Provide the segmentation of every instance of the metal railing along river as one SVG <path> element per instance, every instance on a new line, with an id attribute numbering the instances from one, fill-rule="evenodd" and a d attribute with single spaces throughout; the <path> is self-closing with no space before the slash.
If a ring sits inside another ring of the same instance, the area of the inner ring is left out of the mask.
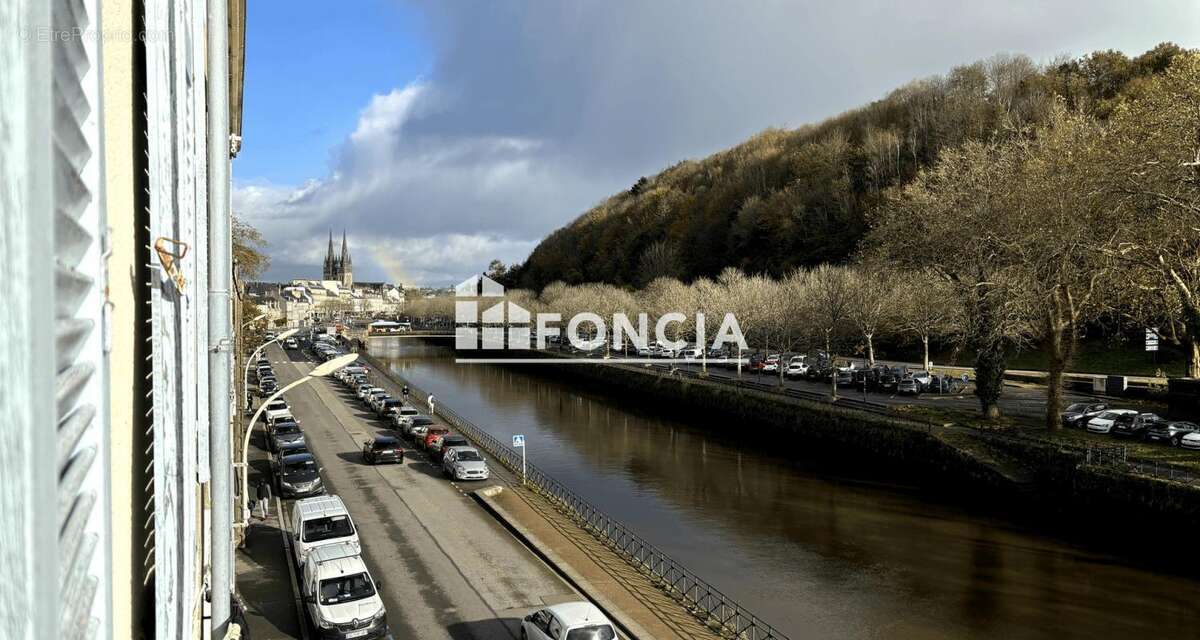
<path id="1" fill-rule="evenodd" d="M 649 578 L 660 588 L 710 628 L 726 637 L 742 640 L 788 640 L 788 636 L 775 629 L 622 524 L 532 464 L 526 464 L 526 484 L 547 499 L 559 510 Z M 435 413 L 511 471 L 520 476 L 522 467 L 521 454 L 481 428 L 446 407 L 441 401 L 436 401 Z M 376 362 L 377 368 L 407 385 L 415 398 L 426 398 L 428 393 Z M 417 403 L 428 406 L 422 399 Z"/>

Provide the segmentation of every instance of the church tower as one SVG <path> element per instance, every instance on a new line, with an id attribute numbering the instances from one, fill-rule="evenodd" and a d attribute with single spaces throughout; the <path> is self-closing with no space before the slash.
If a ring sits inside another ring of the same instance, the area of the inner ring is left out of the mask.
<path id="1" fill-rule="evenodd" d="M 332 229 L 330 229 L 329 236 L 327 254 L 324 261 L 322 276 L 322 280 L 328 281 L 331 280 L 339 280 L 340 276 L 338 275 L 339 269 L 336 259 L 334 255 L 334 250 L 332 234 Z"/>
<path id="2" fill-rule="evenodd" d="M 342 242 L 341 255 L 339 260 L 340 270 L 339 278 L 341 286 L 348 288 L 352 288 L 353 283 L 352 262 L 347 242 L 346 233 L 344 229 Z"/>

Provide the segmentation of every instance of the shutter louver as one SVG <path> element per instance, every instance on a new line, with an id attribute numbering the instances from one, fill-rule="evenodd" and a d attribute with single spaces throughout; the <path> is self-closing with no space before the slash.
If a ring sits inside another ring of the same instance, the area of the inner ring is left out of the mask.
<path id="1" fill-rule="evenodd" d="M 106 373 L 101 333 L 103 306 L 104 257 L 101 242 L 104 220 L 100 202 L 98 83 L 96 38 L 86 35 L 96 8 L 94 0 L 56 0 L 50 10 L 56 31 L 83 35 L 57 41 L 52 49 L 52 90 L 54 217 L 55 351 L 58 460 L 59 638 L 108 637 L 106 601 L 99 596 L 106 574 L 108 536 L 105 469 L 107 465 L 106 416 L 102 409 L 106 390 Z"/>

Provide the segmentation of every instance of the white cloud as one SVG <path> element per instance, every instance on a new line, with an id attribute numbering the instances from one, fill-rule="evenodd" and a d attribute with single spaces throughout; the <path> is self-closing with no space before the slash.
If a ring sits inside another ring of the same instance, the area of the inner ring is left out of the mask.
<path id="1" fill-rule="evenodd" d="M 318 274 L 329 231 L 349 230 L 357 277 L 367 280 L 402 277 L 418 283 L 445 284 L 483 269 L 491 258 L 521 261 L 540 238 L 612 192 L 677 161 L 727 147 L 768 126 L 793 126 L 821 119 L 880 96 L 901 83 L 1002 52 L 1021 52 L 1043 62 L 1062 52 L 1079 54 L 1112 47 L 1135 54 L 1169 38 L 1192 47 L 1200 5 L 1186 0 L 1171 0 L 1137 8 L 1138 20 L 1130 23 L 1128 3 L 1111 0 L 1072 0 L 1056 3 L 1029 0 L 964 6 L 957 2 L 857 3 L 802 2 L 741 4 L 718 1 L 630 3 L 614 0 L 553 3 L 450 3 L 419 0 L 437 58 L 429 77 L 373 97 L 361 110 L 355 129 L 334 151 L 329 174 L 297 186 L 239 182 L 234 195 L 235 210 L 260 229 L 271 243 L 273 266 L 267 277 L 277 279 Z"/>

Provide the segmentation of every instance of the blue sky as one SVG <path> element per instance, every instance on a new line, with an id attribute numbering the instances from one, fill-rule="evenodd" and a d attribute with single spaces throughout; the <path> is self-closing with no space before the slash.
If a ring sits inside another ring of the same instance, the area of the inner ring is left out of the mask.
<path id="1" fill-rule="evenodd" d="M 1191 0 L 1132 3 L 1127 0 L 884 0 L 733 2 L 722 0 L 368 0 L 349 2 L 248 2 L 243 150 L 234 163 L 234 212 L 260 229 L 269 243 L 269 281 L 319 277 L 329 229 L 348 232 L 357 278 L 445 287 L 483 269 L 493 257 L 509 263 L 523 260 L 542 238 L 618 190 L 679 161 L 727 148 L 768 127 L 794 128 L 875 100 L 903 84 L 998 54 L 1025 54 L 1038 63 L 1110 48 L 1136 55 L 1168 39 L 1189 48 L 1200 46 L 1200 1 Z"/>
<path id="2" fill-rule="evenodd" d="M 357 0 L 353 2 L 248 2 L 244 123 L 245 145 L 233 166 L 236 178 L 248 180 L 263 180 L 277 184 L 299 184 L 328 172 L 332 152 L 355 128 L 360 110 L 376 95 L 406 85 L 429 72 L 432 56 L 424 33 L 421 14 L 414 7 L 387 0 Z"/>

